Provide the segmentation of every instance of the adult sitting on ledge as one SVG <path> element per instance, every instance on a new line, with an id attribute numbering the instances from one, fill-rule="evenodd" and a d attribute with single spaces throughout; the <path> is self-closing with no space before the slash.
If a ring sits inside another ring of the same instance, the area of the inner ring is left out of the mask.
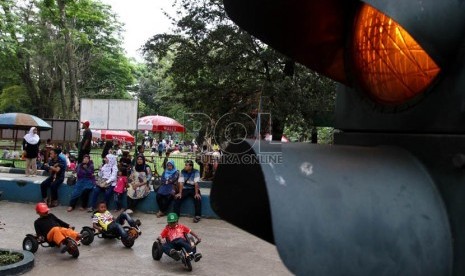
<path id="1" fill-rule="evenodd" d="M 50 156 L 48 164 L 44 164 L 44 170 L 49 172 L 50 176 L 46 179 L 40 184 L 41 192 L 42 197 L 44 202 L 47 203 L 47 191 L 49 187 L 51 191 L 51 201 L 48 205 L 51 207 L 55 207 L 58 206 L 58 188 L 64 181 L 66 166 L 66 162 L 62 159 L 58 157 L 62 150 L 55 148 L 50 151 Z"/>
<path id="2" fill-rule="evenodd" d="M 79 198 L 81 199 L 81 206 L 80 210 L 85 210 L 87 206 L 89 196 L 94 186 L 96 181 L 94 175 L 94 167 L 93 162 L 90 158 L 90 155 L 86 154 L 83 157 L 83 161 L 78 166 L 76 171 L 77 173 L 77 181 L 74 187 L 71 197 L 69 205 L 67 211 L 70 212 L 74 209 Z"/>

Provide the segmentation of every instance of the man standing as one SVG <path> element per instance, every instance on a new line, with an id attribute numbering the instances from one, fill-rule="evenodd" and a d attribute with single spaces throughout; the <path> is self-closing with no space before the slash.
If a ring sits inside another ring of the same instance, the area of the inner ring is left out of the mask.
<path id="1" fill-rule="evenodd" d="M 199 171 L 193 168 L 194 164 L 192 160 L 186 160 L 185 164 L 185 168 L 181 172 L 178 181 L 178 192 L 175 196 L 174 211 L 179 217 L 180 213 L 181 203 L 187 198 L 193 198 L 194 202 L 195 211 L 195 215 L 193 221 L 195 223 L 199 222 L 201 218 L 201 197 L 200 190 L 198 182 L 200 180 L 200 176 Z"/>
<path id="2" fill-rule="evenodd" d="M 78 164 L 82 163 L 83 157 L 84 155 L 89 154 L 90 154 L 91 147 L 92 133 L 89 127 L 90 126 L 90 122 L 89 121 L 80 122 L 82 123 L 82 129 L 84 129 L 84 131 L 82 139 L 80 143 L 79 151 L 78 156 Z"/>

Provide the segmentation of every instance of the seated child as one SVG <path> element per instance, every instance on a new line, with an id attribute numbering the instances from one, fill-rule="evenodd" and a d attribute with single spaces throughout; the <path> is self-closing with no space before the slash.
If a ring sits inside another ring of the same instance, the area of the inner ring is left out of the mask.
<path id="1" fill-rule="evenodd" d="M 34 226 L 37 236 L 44 238 L 49 243 L 53 242 L 58 246 L 62 246 L 61 253 L 66 252 L 71 244 L 67 240 L 68 237 L 78 241 L 81 239 L 81 234 L 71 229 L 70 230 L 70 225 L 57 218 L 53 213 L 49 213 L 49 209 L 46 203 L 41 202 L 36 204 L 36 212 L 40 217 L 34 222 Z"/>
<path id="2" fill-rule="evenodd" d="M 71 171 L 75 171 L 77 166 L 76 163 L 76 161 L 70 161 L 70 163 L 67 167 L 67 169 Z"/>
<path id="3" fill-rule="evenodd" d="M 113 192 L 114 192 L 114 199 L 116 206 L 116 211 L 121 211 L 122 207 L 122 201 L 123 195 L 127 188 L 128 187 L 127 170 L 123 169 L 118 171 L 118 176 L 116 185 Z"/>
<path id="4" fill-rule="evenodd" d="M 130 226 L 136 228 L 140 235 L 140 230 L 138 226 L 142 225 L 139 220 L 134 221 L 127 213 L 121 213 L 115 220 L 111 213 L 107 209 L 105 201 L 101 201 L 97 206 L 97 211 L 95 211 L 92 219 L 93 221 L 93 228 L 99 231 L 104 231 L 115 235 L 119 235 L 123 240 L 131 239 L 133 237 L 130 237 L 123 227 L 124 222 L 127 221 Z"/>
<path id="5" fill-rule="evenodd" d="M 167 216 L 167 222 L 168 224 L 162 231 L 159 238 L 165 240 L 163 244 L 163 252 L 177 261 L 181 258 L 178 250 L 184 248 L 193 258 L 195 262 L 198 262 L 202 257 L 201 253 L 196 253 L 196 248 L 192 248 L 188 240 L 186 239 L 185 234 L 191 234 L 200 242 L 201 240 L 191 229 L 184 225 L 178 223 L 178 217 L 176 213 L 169 213 Z"/>

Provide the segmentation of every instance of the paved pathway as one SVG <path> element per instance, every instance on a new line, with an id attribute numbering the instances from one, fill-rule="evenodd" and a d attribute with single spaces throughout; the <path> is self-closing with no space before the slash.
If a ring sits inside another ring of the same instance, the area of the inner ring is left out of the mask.
<path id="1" fill-rule="evenodd" d="M 57 248 L 39 248 L 35 255 L 35 267 L 26 275 L 68 275 L 174 275 L 290 275 L 289 271 L 283 265 L 274 246 L 247 233 L 223 221 L 214 219 L 204 219 L 196 225 L 188 218 L 181 218 L 181 222 L 192 228 L 203 239 L 198 250 L 203 253 L 204 258 L 199 262 L 193 264 L 194 268 L 192 272 L 185 271 L 181 264 L 175 262 L 165 255 L 158 261 L 153 260 L 151 254 L 152 243 L 165 225 L 166 218 L 157 218 L 151 214 L 136 213 L 133 217 L 141 219 L 142 223 L 141 229 L 143 233 L 136 241 L 133 249 L 126 249 L 118 240 L 105 240 L 96 238 L 90 246 L 80 245 L 80 256 L 77 260 L 73 259 L 67 254 L 60 254 Z M 25 204 L 0 201 L 0 229 L 0 247 L 4 248 L 21 249 L 23 239 L 27 233 L 33 233 L 33 222 L 37 217 L 34 210 L 34 204 Z M 91 225 L 90 214 L 80 211 L 66 212 L 65 206 L 51 209 L 53 213 L 63 220 L 76 226 L 76 230 Z"/>

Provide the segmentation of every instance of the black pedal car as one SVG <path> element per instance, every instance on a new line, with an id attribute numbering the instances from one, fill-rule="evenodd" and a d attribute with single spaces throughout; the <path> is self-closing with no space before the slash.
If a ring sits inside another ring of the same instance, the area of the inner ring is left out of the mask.
<path id="1" fill-rule="evenodd" d="M 192 271 L 192 260 L 194 260 L 194 255 L 192 254 L 187 253 L 187 251 L 183 248 L 182 248 L 178 251 L 181 258 L 180 259 L 187 271 Z M 157 239 L 153 244 L 152 249 L 152 256 L 154 260 L 160 260 L 164 252 L 163 251 L 162 241 L 158 238 Z M 188 234 L 185 235 L 185 236 L 187 240 L 190 244 L 193 249 L 197 248 L 196 247 L 200 242 L 199 240 L 195 239 L 192 235 Z"/>
<path id="2" fill-rule="evenodd" d="M 23 240 L 23 245 L 22 243 L 23 250 L 30 251 L 28 252 L 35 253 L 38 249 L 39 245 L 43 247 L 54 247 L 58 246 L 55 243 L 46 241 L 46 238 L 32 234 L 27 234 L 25 238 Z M 67 245 L 66 251 L 74 258 L 78 258 L 79 256 L 79 251 L 77 242 L 71 238 L 67 237 L 66 239 Z"/>
<path id="3" fill-rule="evenodd" d="M 122 239 L 119 234 L 113 232 L 107 231 L 98 231 L 91 227 L 86 226 L 82 228 L 81 232 L 80 232 L 82 236 L 81 243 L 85 245 L 90 245 L 94 241 L 94 237 L 97 236 L 98 238 L 111 239 L 120 239 L 125 247 L 130 248 L 134 245 L 135 241 L 141 234 L 140 230 L 138 228 L 125 225 L 123 226 L 124 230 L 128 233 L 129 237 L 128 239 Z M 140 224 L 140 222 L 136 224 Z"/>

